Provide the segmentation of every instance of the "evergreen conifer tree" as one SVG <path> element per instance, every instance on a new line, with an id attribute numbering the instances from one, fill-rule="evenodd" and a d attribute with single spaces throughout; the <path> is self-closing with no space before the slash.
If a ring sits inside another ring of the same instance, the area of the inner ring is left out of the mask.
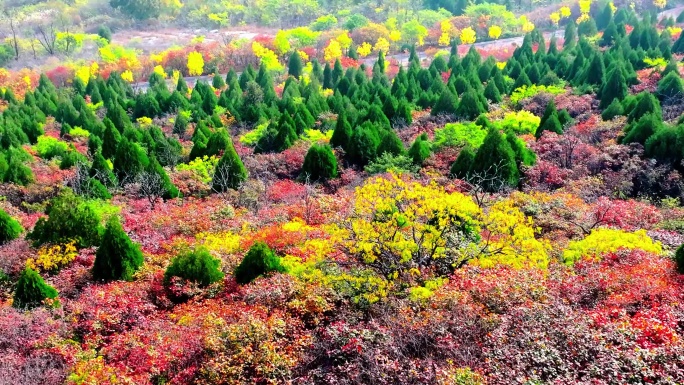
<path id="1" fill-rule="evenodd" d="M 285 272 L 285 268 L 281 264 L 280 259 L 264 242 L 256 242 L 250 249 L 244 257 L 242 261 L 236 268 L 233 274 L 237 283 L 241 284 L 245 284 L 249 283 L 260 276 L 272 272 Z"/>
<path id="2" fill-rule="evenodd" d="M 442 93 L 439 99 L 432 109 L 431 114 L 435 116 L 446 114 L 447 115 L 455 114 L 457 110 L 458 106 L 458 100 L 456 96 L 447 88 Z"/>
<path id="3" fill-rule="evenodd" d="M 215 191 L 224 192 L 230 189 L 237 189 L 247 179 L 248 173 L 242 161 L 238 155 L 231 141 L 229 142 L 226 147 L 222 157 L 217 164 L 212 182 L 212 189 Z"/>
<path id="4" fill-rule="evenodd" d="M 469 88 L 463 95 L 460 101 L 456 110 L 456 116 L 468 120 L 473 120 L 477 118 L 480 114 L 487 112 L 487 106 L 482 104 L 476 93 L 474 89 Z"/>
<path id="5" fill-rule="evenodd" d="M 48 285 L 38 273 L 27 266 L 22 272 L 17 283 L 12 305 L 13 307 L 21 309 L 31 309 L 39 306 L 47 299 L 56 299 L 59 293 L 52 286 Z"/>
<path id="6" fill-rule="evenodd" d="M 19 222 L 11 217 L 8 213 L 1 209 L 0 210 L 0 246 L 12 240 L 17 238 L 23 231 L 23 229 Z"/>
<path id="7" fill-rule="evenodd" d="M 306 154 L 302 168 L 302 177 L 307 178 L 312 181 L 319 181 L 337 178 L 337 161 L 331 148 L 327 145 L 314 144 L 309 149 Z"/>
<path id="8" fill-rule="evenodd" d="M 674 98 L 681 98 L 684 93 L 684 86 L 681 78 L 678 72 L 671 71 L 659 81 L 657 90 L 658 98 L 664 101 L 672 100 Z"/>
<path id="9" fill-rule="evenodd" d="M 628 93 L 628 88 L 624 74 L 621 66 L 619 63 L 608 73 L 606 81 L 600 89 L 599 93 L 600 101 L 599 108 L 605 109 L 616 99 L 620 101 L 624 100 Z"/>
<path id="10" fill-rule="evenodd" d="M 352 130 L 350 125 L 347 119 L 346 114 L 343 110 L 338 116 L 335 128 L 330 141 L 331 146 L 336 147 L 340 147 L 347 151 L 352 134 Z"/>
<path id="11" fill-rule="evenodd" d="M 108 222 L 103 235 L 101 244 L 97 250 L 92 272 L 94 279 L 107 281 L 116 280 L 124 280 L 131 281 L 135 272 L 142 266 L 144 258 L 139 246 L 132 242 L 116 217 L 112 217 Z"/>
<path id="12" fill-rule="evenodd" d="M 428 140 L 427 134 L 423 133 L 423 134 L 417 137 L 409 149 L 408 154 L 416 165 L 421 166 L 424 162 L 429 157 L 431 153 L 430 144 Z"/>
<path id="13" fill-rule="evenodd" d="M 294 50 L 289 58 L 288 65 L 288 75 L 298 79 L 302 76 L 304 65 L 298 51 Z"/>
<path id="14" fill-rule="evenodd" d="M 483 143 L 476 153 L 470 172 L 479 174 L 486 177 L 482 187 L 490 191 L 494 191 L 503 185 L 516 186 L 519 180 L 519 172 L 517 167 L 515 154 L 509 143 L 505 140 L 503 135 L 495 128 L 490 128 L 485 138 Z"/>
<path id="15" fill-rule="evenodd" d="M 471 146 L 467 145 L 461 149 L 458 157 L 452 165 L 450 170 L 450 174 L 455 178 L 462 179 L 469 179 L 470 171 L 473 166 L 475 159 L 475 155 L 476 155 Z"/>

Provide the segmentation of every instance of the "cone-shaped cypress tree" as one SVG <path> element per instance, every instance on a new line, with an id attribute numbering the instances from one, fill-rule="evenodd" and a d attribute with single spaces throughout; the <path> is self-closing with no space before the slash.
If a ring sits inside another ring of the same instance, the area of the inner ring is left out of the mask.
<path id="1" fill-rule="evenodd" d="M 247 179 L 248 173 L 242 161 L 238 155 L 231 141 L 229 142 L 222 157 L 217 164 L 214 174 L 212 185 L 213 190 L 223 192 L 229 189 L 236 189 Z"/>
<path id="2" fill-rule="evenodd" d="M 611 120 L 617 116 L 624 115 L 624 110 L 622 104 L 615 98 L 608 107 L 603 111 L 601 115 L 603 120 L 606 121 Z"/>
<path id="3" fill-rule="evenodd" d="M 595 53 L 588 66 L 586 69 L 584 75 L 584 83 L 594 85 L 602 85 L 604 81 L 604 75 L 605 69 L 602 57 L 599 53 Z"/>
<path id="4" fill-rule="evenodd" d="M 600 101 L 599 108 L 603 109 L 607 107 L 616 99 L 620 101 L 624 100 L 628 93 L 628 88 L 621 64 L 617 64 L 608 74 L 606 82 L 600 90 Z"/>
<path id="5" fill-rule="evenodd" d="M 18 281 L 12 304 L 14 308 L 25 309 L 31 309 L 40 306 L 44 300 L 57 298 L 58 294 L 55 288 L 47 284 L 37 272 L 28 267 L 22 271 L 22 272 Z"/>
<path id="6" fill-rule="evenodd" d="M 219 90 L 223 89 L 226 85 L 226 84 L 223 78 L 219 74 L 215 74 L 213 77 L 212 82 L 212 87 L 218 90 Z"/>
<path id="7" fill-rule="evenodd" d="M 514 90 L 519 88 L 523 86 L 528 86 L 528 87 L 532 85 L 532 83 L 526 73 L 523 71 L 518 77 L 515 82 L 512 88 L 512 90 Z"/>
<path id="8" fill-rule="evenodd" d="M 566 26 L 564 34 L 564 47 L 571 47 L 575 45 L 576 44 L 577 32 L 577 27 L 574 21 L 570 21 Z"/>
<path id="9" fill-rule="evenodd" d="M 210 157 L 212 156 L 219 155 L 225 151 L 231 141 L 230 137 L 228 133 L 224 128 L 220 128 L 211 134 L 207 142 L 205 150 L 203 156 L 205 155 Z"/>
<path id="10" fill-rule="evenodd" d="M 645 144 L 648 139 L 662 127 L 662 120 L 656 115 L 651 113 L 647 113 L 626 127 L 625 132 L 626 135 L 622 138 L 621 143 L 626 144 L 637 142 L 638 143 Z"/>
<path id="11" fill-rule="evenodd" d="M 598 32 L 597 28 L 596 23 L 592 17 L 583 21 L 579 24 L 577 29 L 577 33 L 579 37 L 590 37 L 595 36 Z"/>
<path id="12" fill-rule="evenodd" d="M 477 118 L 480 114 L 487 112 L 487 105 L 483 106 L 474 89 L 470 88 L 463 94 L 461 101 L 460 101 L 456 110 L 456 116 L 468 120 L 473 120 Z"/>
<path id="13" fill-rule="evenodd" d="M 14 219 L 7 213 L 4 210 L 0 209 L 0 245 L 4 244 L 18 237 L 22 233 L 23 229 L 19 222 Z"/>
<path id="14" fill-rule="evenodd" d="M 669 73 L 659 81 L 657 90 L 658 98 L 661 100 L 666 100 L 674 98 L 681 98 L 684 93 L 684 86 L 682 80 L 678 72 L 673 71 Z"/>
<path id="15" fill-rule="evenodd" d="M 331 148 L 327 145 L 314 144 L 308 150 L 303 163 L 301 176 L 315 182 L 325 180 L 332 179 L 337 177 L 337 161 Z"/>
<path id="16" fill-rule="evenodd" d="M 674 43 L 671 49 L 671 52 L 676 54 L 680 54 L 684 53 L 684 33 L 682 33 L 677 39 Z"/>
<path id="17" fill-rule="evenodd" d="M 161 184 L 163 188 L 163 192 L 162 199 L 172 199 L 176 198 L 180 196 L 180 192 L 176 187 L 171 181 L 168 175 L 161 165 L 160 165 L 155 156 L 150 156 L 149 164 L 146 168 L 146 172 L 158 175 L 161 179 Z"/>
<path id="18" fill-rule="evenodd" d="M 381 140 L 379 145 L 377 149 L 377 155 L 381 155 L 386 152 L 394 155 L 398 155 L 403 154 L 405 150 L 402 142 L 393 130 L 384 130 L 380 132 Z"/>
<path id="19" fill-rule="evenodd" d="M 596 17 L 596 25 L 599 30 L 605 29 L 613 19 L 613 13 L 612 9 L 611 4 L 605 2 L 605 5 Z"/>
<path id="20" fill-rule="evenodd" d="M 92 270 L 94 280 L 103 280 L 107 281 L 114 280 L 132 280 L 135 272 L 142 266 L 144 259 L 139 247 L 131 241 L 116 217 L 112 217 L 107 223 L 101 244 L 96 253 L 96 256 Z"/>
<path id="21" fill-rule="evenodd" d="M 234 276 L 237 283 L 241 284 L 245 284 L 249 283 L 260 276 L 272 272 L 286 272 L 285 268 L 281 264 L 280 259 L 264 242 L 256 242 L 250 249 L 241 262 L 234 271 Z"/>
<path id="22" fill-rule="evenodd" d="M 478 150 L 473 162 L 471 173 L 475 173 L 488 177 L 483 186 L 487 190 L 492 191 L 500 186 L 494 180 L 499 179 L 503 184 L 511 186 L 517 186 L 519 179 L 519 173 L 516 161 L 515 153 L 498 129 L 490 128 L 486 137 L 482 145 Z"/>
<path id="23" fill-rule="evenodd" d="M 539 126 L 537 130 L 535 135 L 538 140 L 541 137 L 544 131 L 549 131 L 554 132 L 558 134 L 562 134 L 563 130 L 562 126 L 558 118 L 558 114 L 555 110 L 544 123 L 544 124 Z"/>
<path id="24" fill-rule="evenodd" d="M 330 144 L 334 147 L 341 147 L 347 152 L 352 133 L 351 125 L 349 123 L 347 119 L 346 114 L 343 110 L 338 116 L 335 129 L 332 136 L 330 140 Z"/>
<path id="25" fill-rule="evenodd" d="M 653 114 L 658 120 L 662 121 L 662 112 L 659 101 L 654 95 L 649 92 L 644 91 L 637 95 L 637 103 L 635 107 L 629 113 L 628 117 L 627 122 L 630 123 L 637 121 L 647 114 Z"/>
<path id="26" fill-rule="evenodd" d="M 377 150 L 380 144 L 380 139 L 377 128 L 371 122 L 365 122 L 354 131 L 353 132 L 349 146 L 348 155 L 351 162 L 363 166 L 367 165 L 371 161 L 375 159 L 377 154 Z"/>
<path id="27" fill-rule="evenodd" d="M 288 65 L 288 74 L 294 78 L 298 78 L 302 76 L 304 66 L 301 58 L 297 50 L 294 50 L 289 58 Z"/>
<path id="28" fill-rule="evenodd" d="M 555 103 L 555 102 L 552 98 L 547 104 L 543 115 L 540 120 L 539 126 L 541 126 L 555 113 L 557 113 L 557 109 Z"/>
<path id="29" fill-rule="evenodd" d="M 121 140 L 121 135 L 117 128 L 113 124 L 109 119 L 105 117 L 103 121 L 105 128 L 102 145 L 102 156 L 108 159 L 112 159 L 116 153 L 117 147 Z"/>
<path id="30" fill-rule="evenodd" d="M 484 95 L 487 99 L 493 103 L 499 103 L 503 100 L 501 94 L 494 81 L 489 81 L 484 91 Z"/>
<path id="31" fill-rule="evenodd" d="M 456 113 L 458 106 L 458 100 L 456 96 L 447 88 L 442 92 L 442 93 L 439 99 L 432 109 L 431 114 L 434 116 L 445 114 L 450 115 Z"/>
<path id="32" fill-rule="evenodd" d="M 409 149 L 408 154 L 412 159 L 415 164 L 421 166 L 424 162 L 429 157 L 431 153 L 430 144 L 428 140 L 427 134 L 423 133 L 423 134 L 417 137 Z"/>
<path id="33" fill-rule="evenodd" d="M 616 40 L 619 36 L 617 28 L 614 22 L 611 20 L 604 32 L 599 44 L 602 47 L 610 46 L 614 44 Z"/>
<path id="34" fill-rule="evenodd" d="M 451 176 L 455 178 L 462 179 L 469 179 L 470 171 L 473 166 L 475 159 L 475 155 L 476 155 L 471 146 L 466 145 L 460 152 L 458 157 L 452 165 L 450 171 Z"/>
<path id="35" fill-rule="evenodd" d="M 117 148 L 113 165 L 113 171 L 120 183 L 124 183 L 133 179 L 149 165 L 149 159 L 142 148 L 137 143 L 131 142 L 125 137 L 121 139 L 121 140 Z"/>

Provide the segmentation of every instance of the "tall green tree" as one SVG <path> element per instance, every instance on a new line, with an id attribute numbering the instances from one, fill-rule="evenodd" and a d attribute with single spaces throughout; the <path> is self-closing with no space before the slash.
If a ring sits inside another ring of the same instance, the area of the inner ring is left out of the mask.
<path id="1" fill-rule="evenodd" d="M 321 181 L 336 178 L 338 173 L 337 168 L 337 161 L 331 148 L 327 145 L 314 144 L 309 149 L 306 154 L 302 168 L 302 176 L 312 181 Z"/>
<path id="2" fill-rule="evenodd" d="M 247 170 L 237 153 L 231 141 L 226 147 L 222 157 L 217 164 L 214 173 L 212 183 L 212 190 L 220 192 L 224 192 L 230 189 L 237 189 L 246 180 L 248 175 Z"/>
<path id="3" fill-rule="evenodd" d="M 124 280 L 131 281 L 135 272 L 142 266 L 144 259 L 143 255 L 138 245 L 134 244 L 124 230 L 117 217 L 112 217 L 107 223 L 100 247 L 98 248 L 92 270 L 93 278 L 97 280 L 111 281 L 112 280 Z"/>
<path id="4" fill-rule="evenodd" d="M 288 74 L 294 78 L 298 78 L 302 77 L 304 65 L 302 60 L 297 50 L 294 50 L 289 58 L 288 65 Z"/>
<path id="5" fill-rule="evenodd" d="M 519 181 L 519 171 L 517 166 L 515 153 L 498 129 L 490 128 L 481 146 L 478 150 L 473 162 L 473 165 L 470 171 L 471 175 L 480 175 L 482 187 L 490 191 L 495 191 L 504 186 L 516 186 Z"/>
<path id="6" fill-rule="evenodd" d="M 56 289 L 46 283 L 42 277 L 35 271 L 28 267 L 26 267 L 21 274 L 16 287 L 12 305 L 13 307 L 21 309 L 31 309 L 42 305 L 43 302 L 47 299 L 57 299 L 58 293 Z"/>
<path id="7" fill-rule="evenodd" d="M 12 240 L 17 238 L 23 231 L 23 229 L 19 222 L 13 218 L 6 212 L 0 208 L 0 245 L 4 244 Z"/>
<path id="8" fill-rule="evenodd" d="M 233 275 L 237 283 L 241 284 L 245 284 L 249 283 L 260 276 L 272 272 L 285 272 L 285 268 L 281 263 L 279 258 L 264 242 L 256 242 L 249 250 L 241 262 L 234 271 Z"/>

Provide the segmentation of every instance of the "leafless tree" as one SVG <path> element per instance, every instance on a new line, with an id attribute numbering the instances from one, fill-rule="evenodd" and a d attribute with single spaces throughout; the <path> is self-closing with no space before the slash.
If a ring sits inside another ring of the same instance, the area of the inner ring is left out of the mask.
<path id="1" fill-rule="evenodd" d="M 157 155 L 158 160 L 164 165 L 170 167 L 173 171 L 175 167 L 181 160 L 181 155 L 178 150 L 174 148 L 169 144 L 163 144 L 161 151 Z"/>
<path id="2" fill-rule="evenodd" d="M 14 50 L 15 54 L 15 60 L 19 59 L 18 33 L 19 26 L 21 22 L 20 15 L 19 17 L 18 13 L 2 4 L 6 8 L 3 12 L 3 18 L 7 20 L 7 24 L 9 28 L 10 32 L 12 36 L 10 40 Z"/>
<path id="3" fill-rule="evenodd" d="M 78 162 L 75 167 L 75 174 L 64 183 L 73 190 L 75 194 L 80 195 L 86 196 L 90 194 L 92 180 L 89 175 L 89 169 L 88 165 L 82 162 Z"/>
<path id="4" fill-rule="evenodd" d="M 312 224 L 313 215 L 316 209 L 316 205 L 314 204 L 318 201 L 319 192 L 316 185 L 312 184 L 307 174 L 305 181 L 304 204 L 305 206 L 304 219 L 307 224 Z"/>
<path id="5" fill-rule="evenodd" d="M 56 51 L 56 46 L 57 30 L 55 26 L 55 22 L 52 20 L 45 23 L 41 23 L 37 24 L 35 28 L 38 41 L 45 50 L 49 55 L 54 55 Z"/>
<path id="6" fill-rule="evenodd" d="M 164 181 L 161 175 L 155 172 L 143 171 L 136 176 L 135 180 L 135 184 L 137 188 L 137 195 L 142 198 L 146 198 L 150 204 L 150 210 L 154 209 L 158 200 L 163 197 L 165 191 Z"/>
<path id="7" fill-rule="evenodd" d="M 510 188 L 502 175 L 501 169 L 503 166 L 504 162 L 500 161 L 499 163 L 493 164 L 486 170 L 469 174 L 465 179 L 465 181 L 468 185 L 470 194 L 473 198 L 478 206 L 485 207 L 489 205 L 494 195 L 504 192 Z"/>

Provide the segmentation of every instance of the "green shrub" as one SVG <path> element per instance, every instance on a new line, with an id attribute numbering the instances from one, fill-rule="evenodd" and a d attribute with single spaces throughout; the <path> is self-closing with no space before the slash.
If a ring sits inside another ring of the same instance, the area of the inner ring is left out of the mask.
<path id="1" fill-rule="evenodd" d="M 220 269 L 220 260 L 212 256 L 206 248 L 199 248 L 195 250 L 183 253 L 175 257 L 165 271 L 164 278 L 166 284 L 169 283 L 172 277 L 179 277 L 198 284 L 203 288 L 222 279 L 224 275 Z"/>
<path id="2" fill-rule="evenodd" d="M 97 280 L 125 280 L 129 281 L 133 279 L 133 275 L 143 264 L 143 255 L 138 246 L 132 242 L 124 230 L 116 217 L 112 217 L 108 222 L 103 236 L 101 244 L 96 253 L 96 256 L 92 270 L 93 278 Z"/>
<path id="3" fill-rule="evenodd" d="M 37 144 L 35 145 L 35 149 L 37 153 L 41 158 L 49 160 L 55 157 L 63 157 L 67 152 L 69 147 L 67 143 L 59 140 L 53 137 L 42 135 L 38 137 Z"/>
<path id="4" fill-rule="evenodd" d="M 97 31 L 98 36 L 110 43 L 112 39 L 112 33 L 109 27 L 105 26 L 106 25 L 101 25 L 98 29 L 98 33 Z"/>
<path id="5" fill-rule="evenodd" d="M 675 254 L 675 258 L 674 258 L 678 272 L 681 274 L 684 274 L 684 244 L 682 244 L 677 250 Z"/>
<path id="6" fill-rule="evenodd" d="M 405 155 L 400 154 L 396 155 L 385 152 L 365 167 L 365 171 L 371 175 L 389 172 L 391 171 L 397 173 L 410 173 L 414 174 L 418 172 L 419 168 L 414 162 L 413 159 Z"/>
<path id="7" fill-rule="evenodd" d="M 0 245 L 1 245 L 10 241 L 17 238 L 21 233 L 23 229 L 19 222 L 14 219 L 8 214 L 4 210 L 0 209 Z"/>
<path id="8" fill-rule="evenodd" d="M 306 154 L 302 168 L 302 176 L 307 177 L 313 181 L 332 179 L 337 177 L 337 169 L 338 167 L 336 158 L 329 145 L 323 145 L 315 144 L 310 147 Z"/>
<path id="9" fill-rule="evenodd" d="M 27 235 L 27 239 L 32 240 L 35 247 L 39 246 L 45 243 L 64 243 L 75 239 L 78 247 L 87 247 L 99 244 L 101 228 L 100 218 L 94 210 L 81 198 L 77 196 L 69 189 L 65 189 L 50 202 L 46 210 L 47 218 L 43 217 L 39 219 L 31 232 Z"/>
<path id="10" fill-rule="evenodd" d="M 468 144 L 474 148 L 479 148 L 482 144 L 487 134 L 487 130 L 474 123 L 459 123 L 447 123 L 444 128 L 435 130 L 433 145 L 436 150 L 445 147 L 461 147 Z"/>
<path id="11" fill-rule="evenodd" d="M 234 271 L 234 277 L 239 284 L 245 284 L 249 283 L 260 276 L 272 272 L 285 272 L 285 268 L 281 265 L 281 261 L 265 243 L 261 242 L 256 242 L 250 249 L 241 262 Z"/>
<path id="12" fill-rule="evenodd" d="M 13 307 L 23 309 L 29 309 L 37 307 L 43 304 L 44 300 L 57 298 L 58 294 L 55 288 L 47 284 L 37 272 L 27 267 L 22 272 L 16 287 L 16 289 L 13 300 Z"/>

